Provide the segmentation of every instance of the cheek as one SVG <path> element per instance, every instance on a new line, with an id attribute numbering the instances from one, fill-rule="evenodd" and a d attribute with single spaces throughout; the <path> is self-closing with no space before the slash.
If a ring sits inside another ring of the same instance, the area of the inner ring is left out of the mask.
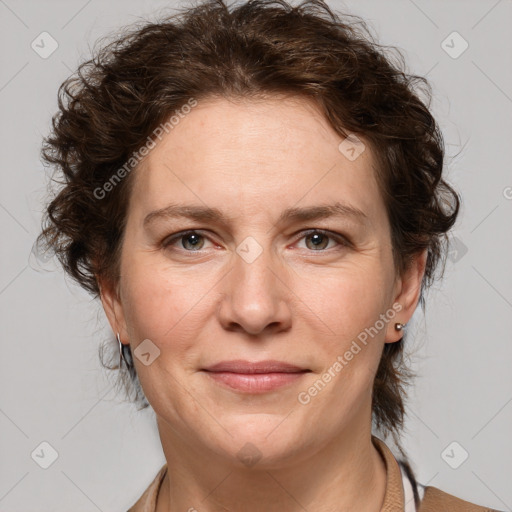
<path id="1" fill-rule="evenodd" d="M 325 333 L 325 338 L 333 350 L 340 350 L 358 336 L 365 329 L 371 327 L 385 310 L 389 284 L 384 278 L 384 270 L 378 263 L 372 265 L 342 268 L 338 268 L 328 273 L 319 273 L 310 275 L 305 279 L 301 279 L 296 282 L 296 294 L 304 304 L 304 311 L 310 310 L 309 316 L 315 318 L 319 333 Z M 331 343 L 333 339 L 337 340 L 335 344 Z"/>
<path id="2" fill-rule="evenodd" d="M 373 381 L 379 362 L 386 330 L 379 318 L 388 306 L 386 302 L 390 284 L 386 277 L 385 269 L 376 259 L 367 259 L 367 265 L 348 266 L 338 269 L 329 276 L 316 276 L 318 279 L 301 280 L 301 290 L 297 293 L 303 301 L 316 315 L 309 314 L 311 321 L 308 330 L 319 332 L 315 339 L 316 350 L 322 353 L 323 367 L 318 377 L 328 382 L 315 396 L 316 407 L 330 407 L 336 404 L 333 422 L 342 421 L 350 408 L 355 410 L 369 399 L 373 385 Z M 338 401 L 344 396 L 342 406 Z M 310 389 L 315 394 L 317 389 Z"/>
<path id="3" fill-rule="evenodd" d="M 196 333 L 204 326 L 206 311 L 209 306 L 208 291 L 213 285 L 212 273 L 202 276 L 193 271 L 171 269 L 164 265 L 152 265 L 144 258 L 133 257 L 125 260 L 123 274 L 125 278 L 122 287 L 124 312 L 130 338 L 135 345 L 148 338 L 158 346 L 172 352 L 183 350 L 190 343 L 196 339 Z"/>

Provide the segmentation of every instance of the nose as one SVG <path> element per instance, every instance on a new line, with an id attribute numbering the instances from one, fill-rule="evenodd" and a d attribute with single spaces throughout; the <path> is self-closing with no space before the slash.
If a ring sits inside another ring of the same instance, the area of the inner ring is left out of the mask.
<path id="1" fill-rule="evenodd" d="M 287 330 L 291 327 L 291 314 L 289 301 L 292 295 L 291 290 L 286 286 L 282 267 L 272 262 L 272 258 L 267 256 L 269 251 L 265 250 L 255 261 L 248 262 L 238 255 L 234 255 L 233 267 L 222 282 L 222 299 L 218 312 L 218 318 L 224 329 L 231 331 L 237 331 L 259 336 L 264 333 L 275 333 Z"/>

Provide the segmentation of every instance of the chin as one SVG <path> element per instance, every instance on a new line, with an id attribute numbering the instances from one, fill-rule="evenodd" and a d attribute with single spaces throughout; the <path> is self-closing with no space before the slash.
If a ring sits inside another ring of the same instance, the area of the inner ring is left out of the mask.
<path id="1" fill-rule="evenodd" d="M 240 414 L 235 417 L 225 420 L 222 424 L 226 431 L 221 439 L 214 440 L 210 437 L 207 442 L 215 445 L 211 447 L 216 451 L 221 450 L 221 455 L 228 458 L 238 466 L 258 470 L 269 470 L 281 467 L 296 456 L 298 447 L 303 446 L 304 442 L 300 435 L 300 429 L 291 418 L 282 415 L 264 414 Z"/>

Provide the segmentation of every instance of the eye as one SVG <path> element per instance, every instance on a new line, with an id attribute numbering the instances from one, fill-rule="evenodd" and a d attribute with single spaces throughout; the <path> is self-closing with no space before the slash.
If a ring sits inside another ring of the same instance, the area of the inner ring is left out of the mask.
<path id="1" fill-rule="evenodd" d="M 315 251 L 319 252 L 323 251 L 329 247 L 329 242 L 333 242 L 339 245 L 348 247 L 349 244 L 346 238 L 339 234 L 326 231 L 318 229 L 313 229 L 305 233 L 304 233 L 301 239 L 306 239 L 306 248 Z"/>
<path id="2" fill-rule="evenodd" d="M 316 252 L 323 252 L 327 249 L 336 248 L 336 245 L 344 247 L 348 247 L 350 243 L 347 238 L 340 234 L 328 231 L 317 229 L 311 229 L 303 234 L 299 240 L 306 239 L 306 249 Z M 172 248 L 188 252 L 198 252 L 205 248 L 205 244 L 210 239 L 196 230 L 189 230 L 173 234 L 162 241 L 162 248 Z"/>
<path id="3" fill-rule="evenodd" d="M 205 236 L 198 232 L 194 230 L 189 230 L 189 231 L 177 233 L 167 238 L 162 242 L 162 247 L 167 248 L 174 245 L 178 242 L 182 246 L 176 248 L 184 250 L 188 252 L 193 252 L 198 251 L 204 248 L 205 240 L 209 240 Z"/>

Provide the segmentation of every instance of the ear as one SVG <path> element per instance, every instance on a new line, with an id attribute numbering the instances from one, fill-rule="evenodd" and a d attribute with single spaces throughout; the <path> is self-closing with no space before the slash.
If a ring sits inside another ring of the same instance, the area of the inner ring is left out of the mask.
<path id="1" fill-rule="evenodd" d="M 421 286 L 425 270 L 427 258 L 427 248 L 413 256 L 408 267 L 396 281 L 393 304 L 399 304 L 402 308 L 398 311 L 397 307 L 394 308 L 397 312 L 394 318 L 388 323 L 387 328 L 385 343 L 392 343 L 400 340 L 403 335 L 402 331 L 397 331 L 394 324 L 398 322 L 405 324 L 411 319 L 419 301 Z"/>
<path id="2" fill-rule="evenodd" d="M 128 345 L 128 336 L 122 302 L 120 296 L 120 287 L 114 285 L 106 280 L 102 280 L 98 279 L 98 283 L 100 291 L 100 297 L 102 304 L 104 310 L 110 325 L 114 333 L 119 333 L 120 337 L 122 343 Z"/>

